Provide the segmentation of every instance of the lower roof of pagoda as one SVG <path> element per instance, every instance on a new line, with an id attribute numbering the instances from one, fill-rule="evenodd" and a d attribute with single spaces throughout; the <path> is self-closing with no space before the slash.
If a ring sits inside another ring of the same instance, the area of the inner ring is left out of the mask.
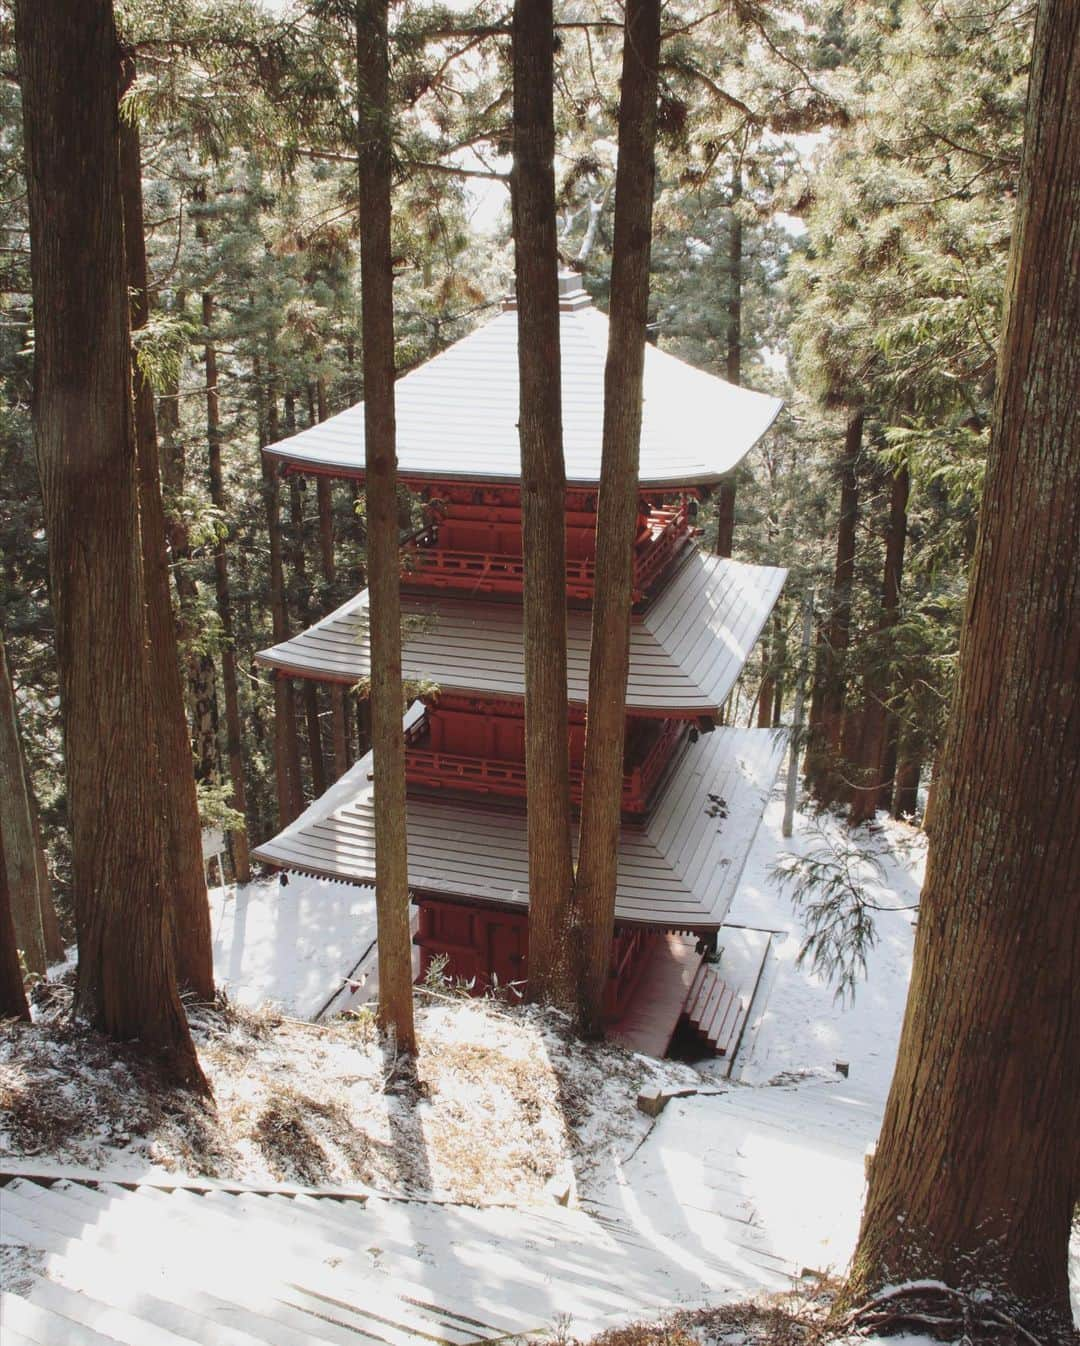
<path id="1" fill-rule="evenodd" d="M 632 619 L 627 709 L 631 713 L 701 717 L 717 716 L 782 590 L 786 569 L 754 566 L 702 554 L 694 548 L 645 612 Z M 520 605 L 455 597 L 429 598 L 403 594 L 402 672 L 408 682 L 433 684 L 439 690 L 514 699 L 524 697 L 523 623 Z M 368 595 L 366 590 L 304 632 L 257 655 L 260 663 L 294 676 L 353 684 L 369 678 Z M 568 698 L 583 706 L 587 700 L 591 613 L 572 609 L 567 615 Z"/>
<path id="2" fill-rule="evenodd" d="M 784 731 L 720 728 L 691 745 L 673 769 L 647 822 L 623 827 L 620 840 L 615 916 L 620 924 L 679 930 L 712 930 L 724 921 L 786 748 Z M 413 895 L 517 910 L 528 905 L 528 858 L 525 814 L 444 797 L 407 800 L 408 880 Z M 252 852 L 255 858 L 273 866 L 357 884 L 374 883 L 375 835 L 370 753 L 281 833 Z"/>

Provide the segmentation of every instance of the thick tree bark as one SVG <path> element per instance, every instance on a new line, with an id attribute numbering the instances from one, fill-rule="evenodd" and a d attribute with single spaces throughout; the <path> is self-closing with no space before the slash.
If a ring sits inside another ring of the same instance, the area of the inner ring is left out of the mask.
<path id="1" fill-rule="evenodd" d="M 0 1020 L 13 1018 L 29 1022 L 30 1016 L 20 965 L 19 953 L 9 891 L 8 870 L 5 855 L 3 832 L 0 828 Z"/>
<path id="2" fill-rule="evenodd" d="M 892 694 L 891 673 L 888 668 L 879 667 L 864 676 L 862 705 L 857 750 L 853 763 L 856 773 L 848 820 L 853 827 L 873 818 L 878 807 L 882 790 L 889 726 L 888 702 Z M 897 623 L 907 529 L 906 510 L 910 487 L 909 471 L 906 464 L 895 473 L 892 480 L 883 582 L 881 616 L 877 632 L 883 641 L 882 656 L 887 656 L 891 667 L 892 654 L 887 635 Z"/>
<path id="3" fill-rule="evenodd" d="M 649 285 L 660 26 L 660 0 L 626 0 L 608 350 L 605 371 L 605 397 L 601 481 L 598 504 L 596 567 L 576 898 L 580 924 L 582 1025 L 587 1034 L 601 1034 L 604 992 L 609 973 L 614 926 L 633 573 L 633 544 L 638 498 L 638 470 Z"/>
<path id="4" fill-rule="evenodd" d="M 1076 1341 L 1069 1307 L 1068 1242 L 1080 1181 L 1080 1031 L 1080 909 L 1075 882 L 1080 871 L 1080 576 L 1076 548 L 1080 525 L 1080 173 L 1080 9 L 1070 0 L 1043 0 L 1036 21 L 1024 147 L 982 513 L 917 935 L 908 1007 L 847 1297 L 850 1303 L 886 1284 L 929 1276 L 959 1288 L 999 1291 L 1040 1340 Z"/>
<path id="5" fill-rule="evenodd" d="M 841 751 L 845 696 L 844 666 L 849 645 L 855 563 L 859 492 L 857 466 L 862 446 L 864 411 L 860 407 L 849 414 L 840 466 L 841 484 L 840 512 L 837 527 L 837 547 L 829 617 L 818 642 L 810 718 L 811 742 L 806 761 L 807 783 L 816 800 L 823 805 L 834 802 L 841 794 L 833 766 Z"/>
<path id="6" fill-rule="evenodd" d="M 243 736 L 238 687 L 236 645 L 225 535 L 218 535 L 214 544 L 215 595 L 222 634 L 221 667 L 226 716 L 226 754 L 232 790 L 228 805 L 246 818 L 243 826 L 229 833 L 236 882 L 247 883 L 251 877 L 249 846 L 246 822 L 247 805 L 245 772 L 243 758 Z M 211 292 L 204 292 L 202 299 L 206 385 L 206 414 L 210 499 L 224 519 L 228 512 L 224 489 L 216 343 L 213 339 L 214 301 Z"/>
<path id="7" fill-rule="evenodd" d="M 577 1005 L 571 924 L 573 873 L 570 801 L 566 642 L 565 479 L 562 438 L 558 265 L 554 176 L 553 84 L 554 36 L 552 0 L 516 0 L 513 22 L 514 106 L 513 218 L 518 316 L 519 430 L 522 471 L 522 522 L 525 569 L 523 593 L 525 644 L 525 762 L 529 785 L 527 819 L 529 859 L 529 997 L 576 1014 Z"/>
<path id="8" fill-rule="evenodd" d="M 412 994 L 412 968 L 407 861 L 405 762 L 402 723 L 403 706 L 394 373 L 393 271 L 391 247 L 391 113 L 389 99 L 388 0 L 358 0 L 357 15 L 358 170 L 360 193 L 361 280 L 371 665 L 371 707 L 373 748 L 380 1024 L 394 1035 L 397 1050 L 412 1055 L 416 1049 Z"/>
<path id="9" fill-rule="evenodd" d="M 7 889 L 16 946 L 22 952 L 28 972 L 44 975 L 49 960 L 43 915 L 43 903 L 51 900 L 48 890 L 41 887 L 42 869 L 39 859 L 29 787 L 19 734 L 14 690 L 8 667 L 3 634 L 0 630 L 0 836 L 3 840 Z"/>
<path id="10" fill-rule="evenodd" d="M 133 370 L 134 417 L 142 551 L 151 680 L 161 702 L 156 724 L 161 806 L 165 829 L 165 873 L 173 904 L 173 932 L 177 980 L 202 1001 L 212 1001 L 214 992 L 211 922 L 202 856 L 201 828 L 171 598 L 165 516 L 162 502 L 154 395 L 151 385 L 136 365 Z M 144 327 L 149 317 L 148 275 L 143 224 L 141 145 L 137 123 L 125 118 L 120 125 L 120 187 L 124 216 L 124 242 L 132 332 Z M 125 88 L 135 79 L 133 63 L 125 61 L 119 77 Z"/>
<path id="11" fill-rule="evenodd" d="M 172 903 L 165 873 L 166 830 L 161 807 L 157 721 L 163 709 L 154 689 L 149 661 L 131 375 L 130 336 L 119 180 L 118 45 L 109 0 L 21 0 L 15 15 L 24 119 L 35 323 L 35 438 L 48 537 L 72 839 L 74 900 L 79 948 L 77 1007 L 95 1027 L 119 1039 L 139 1038 L 179 1081 L 206 1088 L 176 989 L 172 937 Z"/>

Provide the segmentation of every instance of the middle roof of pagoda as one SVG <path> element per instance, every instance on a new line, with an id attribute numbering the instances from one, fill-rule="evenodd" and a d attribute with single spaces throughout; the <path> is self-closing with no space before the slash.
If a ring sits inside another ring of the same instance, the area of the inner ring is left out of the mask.
<path id="1" fill-rule="evenodd" d="M 785 731 L 727 728 L 715 729 L 681 756 L 662 787 L 654 812 L 643 826 L 622 826 L 619 845 L 615 916 L 618 923 L 659 929 L 716 930 L 725 919 L 787 746 Z M 407 802 L 408 880 L 411 893 L 513 908 L 529 904 L 526 814 L 444 798 L 410 798 Z M 357 763 L 281 833 L 252 852 L 254 858 L 274 866 L 357 884 L 374 882 L 375 837 L 371 754 Z"/>
<path id="2" fill-rule="evenodd" d="M 512 484 L 520 480 L 517 314 L 511 307 L 396 382 L 397 472 L 412 483 L 443 481 Z M 771 425 L 782 405 L 779 399 L 735 386 L 650 345 L 646 347 L 639 478 L 642 489 L 674 489 L 713 485 L 736 466 Z M 599 484 L 608 322 L 581 289 L 564 297 L 560 317 L 564 451 L 568 486 L 594 486 Z M 358 404 L 264 450 L 293 469 L 362 479 L 365 468 L 363 403 Z"/>
<path id="3" fill-rule="evenodd" d="M 632 619 L 626 708 L 629 713 L 692 717 L 717 717 L 778 597 L 787 574 L 785 569 L 751 565 L 702 554 L 693 548 L 646 611 Z M 440 690 L 510 699 L 524 697 L 523 616 L 520 605 L 446 597 L 436 600 L 403 594 L 402 674 L 408 682 L 432 683 Z M 304 632 L 257 655 L 258 662 L 294 676 L 352 684 L 369 678 L 368 595 L 366 590 Z M 567 614 L 568 699 L 575 704 L 587 704 L 591 613 L 572 609 Z"/>

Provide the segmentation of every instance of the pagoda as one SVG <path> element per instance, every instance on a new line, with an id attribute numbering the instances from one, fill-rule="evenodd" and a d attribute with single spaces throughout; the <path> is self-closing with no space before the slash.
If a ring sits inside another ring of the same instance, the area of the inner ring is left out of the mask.
<path id="1" fill-rule="evenodd" d="M 735 1021 L 719 980 L 705 961 L 723 924 L 783 753 L 782 735 L 721 725 L 724 705 L 779 595 L 787 572 L 703 554 L 695 543 L 697 502 L 741 460 L 776 417 L 778 400 L 733 386 L 650 346 L 646 351 L 615 941 L 605 1017 L 633 1045 L 661 1053 L 682 1010 L 703 1039 L 722 1049 Z M 424 528 L 402 544 L 403 678 L 419 692 L 402 725 L 406 740 L 408 867 L 420 977 L 435 960 L 477 992 L 526 982 L 528 974 L 528 862 L 525 811 L 522 559 L 516 309 L 511 298 L 497 317 L 397 382 L 398 476 L 423 502 Z M 566 498 L 569 749 L 574 800 L 580 802 L 608 323 L 572 274 L 559 277 Z M 370 755 L 359 761 L 297 819 L 252 854 L 271 866 L 361 885 L 374 884 L 375 837 Z M 366 590 L 304 632 L 260 653 L 259 661 L 278 675 L 354 686 L 370 676 Z M 286 472 L 364 480 L 364 411 L 360 404 L 265 450 Z"/>

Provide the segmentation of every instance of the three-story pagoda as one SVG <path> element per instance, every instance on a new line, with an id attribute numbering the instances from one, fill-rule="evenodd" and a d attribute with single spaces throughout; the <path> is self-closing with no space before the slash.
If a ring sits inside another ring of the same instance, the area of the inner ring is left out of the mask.
<path id="1" fill-rule="evenodd" d="M 606 1001 L 607 1018 L 629 1041 L 662 1049 L 685 1003 L 702 1038 L 717 1044 L 734 1021 L 732 1008 L 700 965 L 724 921 L 782 756 L 783 743 L 773 732 L 719 726 L 723 706 L 779 595 L 786 571 L 705 555 L 694 543 L 697 501 L 743 458 L 776 417 L 778 400 L 737 388 L 650 346 L 646 352 L 639 498 L 614 953 Z M 469 981 L 478 992 L 528 979 L 528 873 L 525 807 L 521 516 L 516 312 L 511 299 L 498 317 L 397 382 L 398 475 L 424 502 L 425 528 L 402 548 L 403 677 L 424 690 L 405 718 L 409 884 L 416 907 L 420 976 L 439 957 L 450 976 Z M 607 324 L 574 276 L 563 275 L 560 288 L 567 553 L 569 749 L 575 802 L 579 802 L 584 741 Z M 374 882 L 375 839 L 370 757 L 365 757 L 254 856 L 273 866 L 367 886 Z M 370 676 L 366 590 L 306 631 L 258 655 L 277 675 L 354 685 Z M 265 450 L 288 471 L 364 480 L 364 412 L 360 404 Z M 634 1023 L 653 1026 L 643 1039 L 628 1029 Z"/>

